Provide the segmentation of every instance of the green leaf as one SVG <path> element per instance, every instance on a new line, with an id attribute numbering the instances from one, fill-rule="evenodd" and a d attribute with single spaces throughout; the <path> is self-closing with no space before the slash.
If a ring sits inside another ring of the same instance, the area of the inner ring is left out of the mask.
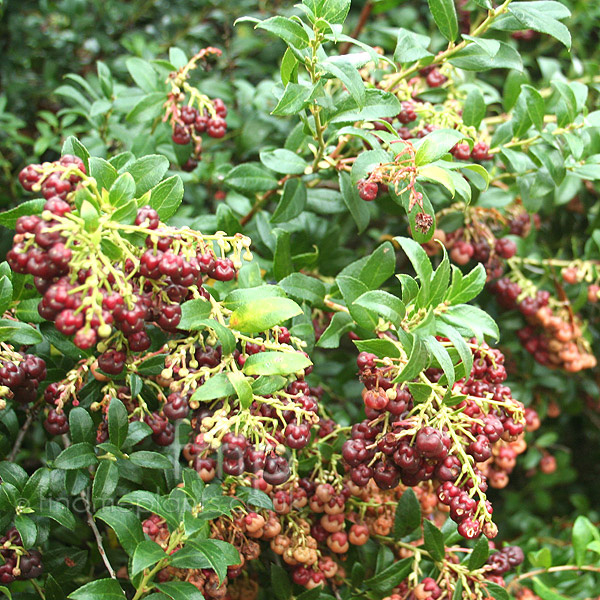
<path id="1" fill-rule="evenodd" d="M 287 116 L 297 114 L 304 106 L 311 94 L 311 88 L 305 85 L 291 82 L 286 85 L 283 95 L 281 96 L 277 105 L 274 109 L 271 114 L 278 116 Z"/>
<path id="2" fill-rule="evenodd" d="M 378 288 L 394 274 L 396 266 L 396 256 L 394 246 L 389 242 L 385 242 L 372 253 L 360 271 L 358 279 L 366 285 L 369 289 L 373 290 Z"/>
<path id="3" fill-rule="evenodd" d="M 279 282 L 279 286 L 288 294 L 298 300 L 309 302 L 312 306 L 317 306 L 322 304 L 326 291 L 325 285 L 319 279 L 300 273 L 293 273 L 288 276 Z"/>
<path id="4" fill-rule="evenodd" d="M 162 497 L 155 493 L 144 490 L 136 490 L 121 497 L 119 503 L 129 504 L 140 507 L 152 513 L 155 513 L 163 517 L 170 526 L 178 526 L 179 522 L 172 505 L 169 501 L 168 497 Z"/>
<path id="5" fill-rule="evenodd" d="M 240 401 L 241 410 L 248 410 L 253 400 L 253 392 L 251 384 L 252 379 L 247 379 L 241 372 L 237 371 L 228 373 L 229 380 L 233 386 Z"/>
<path id="6" fill-rule="evenodd" d="M 289 600 L 292 596 L 292 584 L 286 570 L 280 566 L 272 562 L 271 567 L 271 585 L 277 600 Z"/>
<path id="7" fill-rule="evenodd" d="M 253 300 L 241 306 L 234 310 L 230 317 L 229 324 L 231 328 L 244 333 L 256 333 L 265 331 L 288 320 L 289 319 L 302 313 L 301 307 L 292 300 L 287 298 L 277 297 L 268 297 L 266 298 Z"/>
<path id="8" fill-rule="evenodd" d="M 558 593 L 551 589 L 543 583 L 538 577 L 533 578 L 533 584 L 535 593 L 543 600 L 569 600 L 568 598 Z"/>
<path id="9" fill-rule="evenodd" d="M 401 63 L 412 63 L 419 60 L 434 55 L 427 49 L 432 40 L 427 36 L 423 35 L 401 28 L 398 31 L 397 41 L 394 56 L 394 61 Z"/>
<path id="10" fill-rule="evenodd" d="M 358 228 L 358 233 L 362 233 L 368 225 L 370 220 L 370 212 L 365 201 L 360 198 L 357 187 L 353 185 L 349 174 L 344 171 L 339 171 L 339 182 L 341 195 L 343 200 L 351 214 Z"/>
<path id="11" fill-rule="evenodd" d="M 90 166 L 90 174 L 96 181 L 99 189 L 103 189 L 110 190 L 118 176 L 117 170 L 107 161 L 98 157 L 91 157 L 89 162 Z"/>
<path id="12" fill-rule="evenodd" d="M 126 596 L 117 580 L 115 579 L 100 579 L 86 584 L 69 594 L 68 598 L 75 600 L 104 600 L 125 600 Z"/>
<path id="13" fill-rule="evenodd" d="M 206 539 L 186 544 L 187 547 L 191 545 L 195 555 L 206 565 L 199 568 L 209 568 L 215 571 L 218 575 L 219 581 L 223 581 L 227 573 L 227 567 L 233 565 L 239 564 L 240 558 L 238 550 L 230 544 L 221 540 Z M 182 558 L 177 552 L 173 557 L 173 566 L 181 566 L 183 563 Z"/>
<path id="14" fill-rule="evenodd" d="M 483 535 L 477 542 L 474 547 L 472 552 L 469 557 L 468 564 L 468 569 L 472 571 L 476 570 L 482 567 L 486 562 L 488 558 L 489 554 L 489 543 L 487 539 Z"/>
<path id="15" fill-rule="evenodd" d="M 61 155 L 70 154 L 74 155 L 80 158 L 84 163 L 87 172 L 89 172 L 89 163 L 90 155 L 87 149 L 78 139 L 73 136 L 69 136 L 65 141 L 61 149 Z M 55 89 L 55 93 L 57 92 Z"/>
<path id="16" fill-rule="evenodd" d="M 95 429 L 93 421 L 87 410 L 81 407 L 76 407 L 69 413 L 69 430 L 72 443 L 87 442 L 93 444 L 95 441 Z"/>
<path id="17" fill-rule="evenodd" d="M 243 289 L 238 288 L 230 292 L 226 297 L 224 301 L 225 307 L 231 310 L 235 310 L 240 307 L 252 301 L 269 297 L 286 297 L 285 291 L 280 286 L 271 284 L 262 284 L 257 286 Z"/>
<path id="18" fill-rule="evenodd" d="M 80 442 L 72 445 L 63 450 L 55 460 L 54 463 L 55 467 L 64 470 L 70 470 L 88 467 L 97 463 L 97 459 L 92 445 L 86 442 Z"/>
<path id="19" fill-rule="evenodd" d="M 459 269 L 455 267 L 453 271 L 456 277 L 453 276 L 452 283 L 444 300 L 450 304 L 458 304 L 465 303 L 476 297 L 483 289 L 485 285 L 487 275 L 483 264 L 478 264 L 473 270 L 463 277 Z"/>
<path id="20" fill-rule="evenodd" d="M 485 335 L 492 336 L 495 340 L 499 340 L 499 332 L 498 327 L 493 318 L 480 308 L 468 305 L 462 304 L 449 307 L 445 313 L 439 315 L 439 319 L 456 328 L 462 333 L 469 337 L 473 335 L 479 340 L 483 340 Z"/>
<path id="21" fill-rule="evenodd" d="M 544 127 L 545 103 L 543 98 L 539 91 L 529 85 L 521 85 L 521 93 L 525 100 L 528 115 L 537 130 L 542 131 Z"/>
<path id="22" fill-rule="evenodd" d="M 137 86 L 147 93 L 153 92 L 157 90 L 158 81 L 156 72 L 150 63 L 138 57 L 131 57 L 126 62 L 126 66 L 132 78 L 135 82 Z"/>
<path id="23" fill-rule="evenodd" d="M 235 389 L 225 373 L 218 373 L 206 381 L 198 387 L 192 396 L 191 400 L 200 402 L 204 402 L 219 398 L 223 398 L 236 394 Z"/>
<path id="24" fill-rule="evenodd" d="M 505 42 L 499 42 L 500 46 L 496 54 L 491 57 L 489 48 L 484 48 L 481 43 L 477 44 L 473 43 L 469 44 L 464 48 L 455 54 L 449 61 L 453 65 L 463 70 L 476 71 L 484 71 L 499 68 L 514 69 L 517 71 L 523 71 L 523 66 L 521 56 L 517 50 Z"/>
<path id="25" fill-rule="evenodd" d="M 358 325 L 367 329 L 373 330 L 377 324 L 377 320 L 372 312 L 365 308 L 354 304 L 354 301 L 363 294 L 368 291 L 367 286 L 361 281 L 353 277 L 347 276 L 337 276 L 336 282 L 342 294 L 351 316 Z"/>
<path id="26" fill-rule="evenodd" d="M 303 4 L 309 8 L 317 19 L 322 19 L 330 23 L 339 24 L 343 24 L 350 9 L 351 0 L 303 0 Z"/>
<path id="27" fill-rule="evenodd" d="M 428 359 L 428 355 L 426 346 L 418 337 L 414 337 L 413 344 L 408 361 L 400 373 L 394 378 L 394 383 L 399 383 L 411 380 L 415 378 L 424 370 L 427 365 Z"/>
<path id="28" fill-rule="evenodd" d="M 132 164 L 127 167 L 136 184 L 136 197 L 140 197 L 159 183 L 169 167 L 169 162 L 166 157 L 159 155 L 147 155 L 137 160 Z"/>
<path id="29" fill-rule="evenodd" d="M 98 504 L 106 499 L 111 498 L 117 486 L 119 479 L 119 470 L 115 463 L 111 460 L 102 460 L 95 473 L 92 490 L 92 497 L 94 504 Z"/>
<path id="30" fill-rule="evenodd" d="M 64 527 L 71 530 L 75 530 L 76 526 L 76 522 L 75 518 L 69 509 L 62 503 L 46 497 L 39 507 L 35 509 L 35 514 L 39 516 L 50 518 Z"/>
<path id="31" fill-rule="evenodd" d="M 307 199 L 307 192 L 304 183 L 299 179 L 290 179 L 284 184 L 283 193 L 279 202 L 270 220 L 273 223 L 282 223 L 289 222 L 303 212 L 305 208 Z"/>
<path id="32" fill-rule="evenodd" d="M 388 320 L 394 325 L 399 326 L 405 315 L 406 311 L 404 304 L 396 297 L 389 293 L 381 290 L 373 290 L 364 293 L 355 300 L 354 303 L 372 311 Z"/>
<path id="33" fill-rule="evenodd" d="M 530 3 L 526 6 L 522 3 L 516 2 L 508 7 L 509 12 L 519 21 L 523 29 L 532 29 L 538 32 L 547 34 L 553 37 L 563 44 L 567 49 L 571 49 L 571 36 L 569 30 L 565 25 L 542 10 L 537 10 L 534 3 Z"/>
<path id="34" fill-rule="evenodd" d="M 0 341 L 9 341 L 16 345 L 34 345 L 42 342 L 43 339 L 41 333 L 35 328 L 25 323 L 9 319 L 0 319 Z"/>
<path id="35" fill-rule="evenodd" d="M 318 347 L 327 348 L 337 348 L 340 343 L 341 336 L 353 329 L 353 321 L 351 316 L 344 312 L 336 312 L 328 326 L 322 334 L 316 344 Z"/>
<path id="36" fill-rule="evenodd" d="M 375 89 L 367 89 L 363 107 L 358 106 L 356 100 L 350 96 L 339 104 L 335 113 L 331 119 L 331 123 L 354 123 L 357 121 L 366 121 L 395 116 L 400 112 L 401 108 L 400 102 L 396 96 L 390 93 Z"/>
<path id="37" fill-rule="evenodd" d="M 151 191 L 149 205 L 157 211 L 161 221 L 167 221 L 177 210 L 181 203 L 184 193 L 184 188 L 182 180 L 179 176 L 175 175 L 163 181 L 154 187 Z"/>
<path id="38" fill-rule="evenodd" d="M 130 454 L 129 457 L 132 463 L 143 468 L 158 469 L 172 469 L 174 465 L 171 460 L 165 456 L 157 452 L 141 450 Z"/>
<path id="39" fill-rule="evenodd" d="M 268 510 L 273 510 L 273 504 L 271 498 L 265 492 L 251 487 L 240 486 L 236 488 L 236 496 L 245 504 L 254 506 Z"/>
<path id="40" fill-rule="evenodd" d="M 438 28 L 442 34 L 448 41 L 453 42 L 456 38 L 458 34 L 458 21 L 455 7 L 454 0 L 427 0 L 433 17 Z"/>
<path id="41" fill-rule="evenodd" d="M 294 270 L 291 253 L 291 235 L 290 231 L 278 228 L 277 228 L 272 231 L 275 236 L 275 249 L 273 257 L 273 265 L 272 272 L 275 279 L 282 279 L 289 275 Z"/>
<path id="42" fill-rule="evenodd" d="M 111 398 L 108 411 L 108 429 L 110 441 L 119 448 L 122 446 L 127 436 L 128 428 L 129 424 L 128 419 L 128 413 L 126 408 L 122 402 L 116 398 Z"/>
<path id="43" fill-rule="evenodd" d="M 473 355 L 471 350 L 462 336 L 452 327 L 440 321 L 436 320 L 436 334 L 448 338 L 456 350 L 462 362 L 462 376 L 468 377 L 471 372 L 473 365 Z M 455 368 L 456 374 L 456 378 L 460 379 L 459 371 Z"/>
<path id="44" fill-rule="evenodd" d="M 425 136 L 418 148 L 415 159 L 416 165 L 420 166 L 431 163 L 445 155 L 457 143 L 464 139 L 465 135 L 454 129 L 437 129 Z"/>
<path id="45" fill-rule="evenodd" d="M 307 368 L 312 365 L 311 360 L 299 352 L 282 352 L 268 351 L 266 352 L 261 352 L 249 356 L 245 362 L 242 370 L 247 375 L 287 375 L 299 372 Z"/>
<path id="46" fill-rule="evenodd" d="M 388 593 L 404 579 L 412 569 L 413 558 L 406 558 L 401 560 L 393 562 L 390 566 L 380 571 L 374 576 L 364 581 L 364 585 L 382 594 Z"/>
<path id="47" fill-rule="evenodd" d="M 204 600 L 204 596 L 200 592 L 197 587 L 188 582 L 180 581 L 171 581 L 155 585 L 159 590 L 168 596 L 172 600 Z"/>
<path id="48" fill-rule="evenodd" d="M 579 515 L 574 522 L 571 536 L 573 548 L 575 556 L 575 562 L 579 567 L 587 563 L 585 557 L 587 546 L 593 539 L 600 540 L 600 535 L 597 529 L 587 517 Z"/>
<path id="49" fill-rule="evenodd" d="M 468 126 L 472 126 L 478 128 L 486 113 L 486 106 L 483 95 L 479 88 L 474 87 L 470 90 L 464 103 L 462 116 L 464 124 Z"/>
<path id="50" fill-rule="evenodd" d="M 0 212 L 0 225 L 1 225 L 10 229 L 14 229 L 18 218 L 22 216 L 35 215 L 39 215 L 43 210 L 44 205 L 46 201 L 45 199 L 35 199 L 20 203 L 19 205 L 12 209 Z"/>
<path id="51" fill-rule="evenodd" d="M 122 174 L 115 180 L 110 189 L 109 194 L 109 201 L 112 206 L 119 207 L 124 205 L 135 196 L 136 186 L 135 181 L 130 173 L 127 172 Z"/>
<path id="52" fill-rule="evenodd" d="M 273 393 L 283 388 L 287 382 L 287 378 L 276 375 L 274 376 L 262 376 L 252 381 L 251 387 L 254 394 L 265 396 Z"/>
<path id="53" fill-rule="evenodd" d="M 6 461 L 0 462 L 0 478 L 3 482 L 7 482 L 9 483 L 19 490 L 22 490 L 28 480 L 28 474 L 23 468 L 16 464 Z"/>
<path id="54" fill-rule="evenodd" d="M 235 167 L 228 173 L 224 179 L 224 183 L 230 187 L 239 191 L 249 193 L 258 193 L 265 192 L 278 187 L 278 180 L 256 163 L 246 163 Z"/>
<path id="55" fill-rule="evenodd" d="M 397 540 L 411 533 L 421 525 L 421 509 L 420 504 L 412 488 L 408 488 L 401 496 L 396 508 L 394 521 L 393 536 Z"/>
<path id="56" fill-rule="evenodd" d="M 126 121 L 135 124 L 149 122 L 162 114 L 165 100 L 165 92 L 153 92 L 144 95 L 126 115 Z"/>
<path id="57" fill-rule="evenodd" d="M 131 565 L 131 577 L 134 577 L 145 569 L 154 565 L 167 556 L 162 548 L 155 541 L 146 540 L 138 544 L 134 552 Z"/>
<path id="58" fill-rule="evenodd" d="M 140 521 L 132 511 L 118 506 L 107 506 L 99 510 L 95 515 L 95 519 L 99 519 L 103 521 L 113 529 L 121 545 L 128 555 L 132 556 L 138 544 L 145 540 L 144 535 Z"/>
<path id="59" fill-rule="evenodd" d="M 35 543 L 37 536 L 37 527 L 34 521 L 27 516 L 20 514 L 15 516 L 14 523 L 22 539 L 24 548 L 31 548 Z"/>
<path id="60" fill-rule="evenodd" d="M 434 336 L 426 336 L 423 341 L 431 355 L 435 358 L 442 369 L 446 377 L 448 388 L 452 388 L 455 381 L 455 377 L 454 366 L 447 350 Z"/>
<path id="61" fill-rule="evenodd" d="M 256 28 L 265 30 L 276 35 L 285 41 L 289 45 L 298 49 L 302 49 L 308 46 L 310 41 L 307 32 L 296 21 L 280 16 L 274 16 L 257 24 Z"/>
<path id="62" fill-rule="evenodd" d="M 191 331 L 198 330 L 201 326 L 202 322 L 211 314 L 211 303 L 203 298 L 197 298 L 199 299 L 190 300 L 182 304 L 181 307 L 182 314 L 178 329 Z"/>
<path id="63" fill-rule="evenodd" d="M 273 150 L 264 150 L 260 152 L 260 160 L 266 167 L 278 173 L 285 174 L 292 174 L 299 175 L 303 174 L 308 164 L 304 159 L 294 152 L 281 148 Z"/>
<path id="64" fill-rule="evenodd" d="M 420 244 L 409 238 L 396 237 L 395 239 L 400 245 L 408 257 L 421 283 L 422 288 L 428 288 L 431 277 L 433 273 L 431 262 L 425 251 Z"/>
<path id="65" fill-rule="evenodd" d="M 443 560 L 445 556 L 445 549 L 443 535 L 441 531 L 430 521 L 428 519 L 424 519 L 423 523 L 424 537 L 424 547 L 431 555 L 434 560 L 439 562 Z"/>
<path id="66" fill-rule="evenodd" d="M 147 359 L 142 361 L 137 367 L 137 372 L 139 375 L 150 376 L 154 376 L 158 375 L 162 372 L 165 367 L 165 362 L 166 354 L 159 354 L 151 357 Z"/>
<path id="67" fill-rule="evenodd" d="M 366 90 L 364 82 L 355 65 L 345 57 L 337 57 L 331 57 L 326 60 L 318 63 L 324 70 L 340 80 L 346 88 L 359 107 L 364 107 L 366 96 Z"/>
<path id="68" fill-rule="evenodd" d="M 504 588 L 497 584 L 490 582 L 486 582 L 487 592 L 496 600 L 510 600 L 510 597 L 508 593 Z"/>

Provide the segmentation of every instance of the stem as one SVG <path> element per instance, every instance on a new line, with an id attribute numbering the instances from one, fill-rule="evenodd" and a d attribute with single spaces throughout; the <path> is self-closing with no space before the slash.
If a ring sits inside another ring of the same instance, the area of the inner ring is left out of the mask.
<path id="1" fill-rule="evenodd" d="M 522 574 L 510 581 L 506 590 L 510 590 L 517 582 L 540 575 L 557 572 L 572 571 L 587 571 L 600 573 L 600 567 L 588 566 L 563 565 L 547 568 L 542 568 Z"/>
<path id="2" fill-rule="evenodd" d="M 16 438 L 14 445 L 7 458 L 9 462 L 13 461 L 18 453 L 22 444 L 26 434 L 32 423 L 37 415 L 40 405 L 39 403 L 32 406 L 28 411 L 27 417 Z"/>
<path id="3" fill-rule="evenodd" d="M 435 56 L 431 62 L 425 64 L 426 61 L 422 59 L 418 61 L 410 68 L 402 71 L 395 77 L 389 79 L 384 89 L 389 91 L 402 80 L 417 72 L 424 66 L 437 65 L 443 63 L 468 45 L 468 40 L 464 40 L 455 45 L 454 42 L 450 42 L 447 49 Z M 512 0 L 505 0 L 503 4 L 495 9 L 488 11 L 488 17 L 470 33 L 471 37 L 476 37 L 485 33 L 497 17 L 507 12 L 508 6 Z"/>
<path id="4" fill-rule="evenodd" d="M 90 503 L 86 491 L 81 491 L 80 496 L 84 503 L 88 523 L 94 534 L 99 552 L 104 563 L 112 579 L 116 579 L 116 574 L 105 552 L 103 545 L 102 537 L 95 523 L 90 508 L 91 510 Z"/>

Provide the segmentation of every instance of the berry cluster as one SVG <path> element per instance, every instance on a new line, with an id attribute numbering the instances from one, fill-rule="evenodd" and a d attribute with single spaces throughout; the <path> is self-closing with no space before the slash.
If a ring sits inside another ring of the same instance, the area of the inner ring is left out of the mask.
<path id="1" fill-rule="evenodd" d="M 201 158 L 202 148 L 202 142 L 200 134 L 204 133 L 213 138 L 221 138 L 226 134 L 227 126 L 225 118 L 227 114 L 227 109 L 224 103 L 219 97 L 212 101 L 212 110 L 205 108 L 199 109 L 193 106 L 185 105 L 172 110 L 171 122 L 172 128 L 172 139 L 175 144 L 186 145 L 193 141 L 194 152 L 190 162 L 186 163 L 186 170 L 191 170 L 193 163 Z"/>
<path id="2" fill-rule="evenodd" d="M 489 151 L 490 149 L 487 143 L 481 141 L 474 143 L 472 150 L 469 144 L 465 142 L 457 143 L 450 151 L 453 156 L 458 160 L 465 161 L 471 160 L 476 162 L 480 162 L 492 160 L 493 156 Z"/>
<path id="3" fill-rule="evenodd" d="M 552 304 L 550 293 L 545 290 L 537 290 L 534 295 L 523 294 L 522 286 L 508 278 L 502 278 L 492 284 L 492 290 L 496 295 L 501 306 L 508 309 L 518 309 L 528 322 L 527 326 L 518 331 L 518 336 L 525 349 L 541 364 L 553 368 L 562 368 L 569 372 L 575 372 L 595 367 L 597 362 L 582 334 L 581 327 L 577 318 L 566 309 L 557 303 Z"/>
<path id="4" fill-rule="evenodd" d="M 517 567 L 523 563 L 525 557 L 521 548 L 517 546 L 506 546 L 499 551 L 492 553 L 487 560 L 488 570 L 487 579 L 500 585 L 504 585 L 503 576 L 509 571 Z"/>
<path id="5" fill-rule="evenodd" d="M 31 354 L 22 354 L 15 352 L 3 343 L 4 348 L 0 353 L 0 386 L 8 388 L 8 392 L 0 393 L 0 399 L 10 395 L 18 404 L 27 404 L 33 402 L 37 399 L 39 385 L 46 378 L 46 365 L 44 360 Z"/>
<path id="6" fill-rule="evenodd" d="M 232 431 L 234 423 L 239 421 L 240 413 L 239 406 L 224 407 L 221 402 L 203 406 L 192 414 L 193 440 L 184 447 L 184 456 L 205 482 L 211 480 L 217 475 L 217 463 L 221 465 L 222 475 L 239 477 L 246 473 L 253 473 L 266 486 L 279 486 L 287 482 L 292 473 L 289 461 L 284 455 L 285 450 L 298 451 L 306 447 L 311 439 L 311 427 L 319 421 L 318 413 L 320 389 L 312 388 L 301 378 L 289 384 L 285 389 L 261 400 L 255 399 L 249 407 L 243 423 Z M 212 363 L 220 361 L 219 350 L 209 349 L 201 353 L 200 359 Z M 260 350 L 247 343 L 244 354 L 236 353 L 238 363 L 243 363 L 247 356 Z M 285 328 L 281 328 L 279 340 L 289 338 L 289 334 Z M 167 407 L 163 411 L 167 415 Z"/>
<path id="7" fill-rule="evenodd" d="M 0 564 L 0 584 L 9 584 L 16 580 L 21 580 L 34 579 L 40 576 L 43 572 L 43 566 L 41 554 L 38 550 L 34 549 L 24 550 L 21 537 L 16 528 L 12 527 L 0 539 L 0 554 L 3 560 L 3 564 Z"/>
<path id="8" fill-rule="evenodd" d="M 145 326 L 151 322 L 170 334 L 175 331 L 181 318 L 180 303 L 194 296 L 194 290 L 207 298 L 203 283 L 209 278 L 227 282 L 235 278 L 241 250 L 249 247 L 249 240 L 239 235 L 229 243 L 221 236 L 213 236 L 221 251 L 216 252 L 213 245 L 200 235 L 162 226 L 157 211 L 148 205 L 139 207 L 132 230 L 145 236 L 145 247 L 141 248 L 126 242 L 109 222 L 106 232 L 119 246 L 127 246 L 130 258 L 126 261 L 113 261 L 95 245 L 79 219 L 71 218 L 69 204 L 62 199 L 52 198 L 46 202 L 46 210 L 42 216 L 22 216 L 17 221 L 13 247 L 6 257 L 14 272 L 33 275 L 36 288 L 43 296 L 38 308 L 42 317 L 55 323 L 56 329 L 67 336 L 74 336 L 73 342 L 82 349 L 92 348 L 99 339 L 111 336 L 114 327 L 123 335 L 131 352 L 142 352 L 150 347 L 150 339 Z M 59 163 L 44 166 L 44 178 L 41 185 L 59 173 L 61 177 L 68 177 L 71 167 Z M 224 255 L 223 248 L 235 247 L 233 259 Z M 73 164 L 73 157 L 67 157 L 69 166 Z M 87 182 L 88 178 L 81 172 L 80 178 Z M 84 165 L 75 167 L 79 172 Z"/>
<path id="9" fill-rule="evenodd" d="M 212 138 L 221 138 L 225 135 L 227 128 L 226 118 L 228 110 L 222 99 L 218 98 L 211 100 L 200 92 L 188 82 L 190 72 L 198 67 L 200 63 L 207 67 L 207 59 L 221 56 L 221 51 L 216 48 L 209 47 L 201 50 L 189 60 L 187 64 L 178 70 L 170 73 L 166 81 L 170 88 L 165 105 L 165 113 L 162 121 L 169 121 L 172 129 L 172 139 L 175 144 L 182 145 L 187 145 L 193 142 L 192 154 L 181 168 L 187 171 L 192 171 L 197 165 L 202 153 L 202 141 L 201 134 L 206 133 Z"/>
<path id="10" fill-rule="evenodd" d="M 352 481 L 359 486 L 366 486 L 372 478 L 381 489 L 392 489 L 400 484 L 415 486 L 424 481 L 434 480 L 439 500 L 449 508 L 451 517 L 458 523 L 460 534 L 471 539 L 482 533 L 493 538 L 497 530 L 491 521 L 492 508 L 485 496 L 488 481 L 478 466 L 491 459 L 494 445 L 502 439 L 508 441 L 516 439 L 523 433 L 522 406 L 513 399 L 509 388 L 502 384 L 506 378 L 503 354 L 485 345 L 478 347 L 472 343 L 474 363 L 469 377 L 458 382 L 452 392 L 467 397 L 459 403 L 457 413 L 437 408 L 432 400 L 416 405 L 409 388 L 392 384 L 397 368 L 385 364 L 373 354 L 361 352 L 357 360 L 360 378 L 364 385 L 363 398 L 367 420 L 353 426 L 350 439 L 344 443 L 342 454 L 349 467 Z M 429 368 L 427 374 L 433 386 L 441 378 L 441 371 Z M 487 398 L 493 398 L 494 402 L 487 402 Z"/>

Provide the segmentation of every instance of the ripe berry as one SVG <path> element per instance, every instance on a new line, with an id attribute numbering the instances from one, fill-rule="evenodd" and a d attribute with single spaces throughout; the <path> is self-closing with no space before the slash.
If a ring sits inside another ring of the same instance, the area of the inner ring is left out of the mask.
<path id="1" fill-rule="evenodd" d="M 198 111 L 195 107 L 186 105 L 181 108 L 180 113 L 180 117 L 184 124 L 189 125 L 194 123 L 198 115 Z"/>
<path id="2" fill-rule="evenodd" d="M 417 119 L 417 115 L 414 109 L 414 106 L 412 102 L 402 102 L 402 108 L 401 112 L 397 116 L 398 120 L 405 125 L 414 121 Z"/>
<path id="3" fill-rule="evenodd" d="M 213 101 L 213 107 L 215 110 L 217 115 L 220 117 L 224 119 L 227 115 L 228 111 L 226 106 L 222 99 L 220 98 L 215 98 Z"/>
<path id="4" fill-rule="evenodd" d="M 375 200 L 378 194 L 379 190 L 378 184 L 375 182 L 362 179 L 358 182 L 357 186 L 360 198 L 365 201 L 371 201 Z"/>
<path id="5" fill-rule="evenodd" d="M 123 370 L 126 357 L 125 352 L 110 349 L 98 357 L 98 364 L 101 370 L 110 375 L 119 375 Z"/>
<path id="6" fill-rule="evenodd" d="M 57 330 L 67 336 L 73 335 L 84 325 L 84 317 L 81 312 L 77 313 L 70 309 L 67 309 L 60 312 L 56 318 L 55 325 Z"/>
<path id="7" fill-rule="evenodd" d="M 428 85 L 433 88 L 438 87 L 442 85 L 447 81 L 447 77 L 442 74 L 438 69 L 434 69 L 429 73 L 427 74 L 426 79 Z"/>
<path id="8" fill-rule="evenodd" d="M 280 485 L 286 482 L 290 478 L 291 473 L 288 461 L 282 456 L 278 456 L 274 454 L 269 454 L 266 458 L 263 473 L 263 479 L 271 485 Z"/>
<path id="9" fill-rule="evenodd" d="M 29 165 L 20 171 L 18 178 L 23 188 L 27 191 L 32 191 L 33 186 L 39 182 L 41 178 L 41 174 L 37 171 L 34 165 Z"/>
<path id="10" fill-rule="evenodd" d="M 482 142 L 477 142 L 473 147 L 471 154 L 472 159 L 478 161 L 482 161 L 491 160 L 491 156 L 489 153 L 489 147 L 486 143 Z"/>
<path id="11" fill-rule="evenodd" d="M 145 225 L 146 228 L 154 230 L 158 228 L 160 220 L 158 213 L 155 209 L 148 205 L 145 205 L 138 209 L 135 221 L 135 225 Z"/>
<path id="12" fill-rule="evenodd" d="M 211 278 L 221 281 L 229 281 L 234 279 L 236 273 L 235 268 L 231 259 L 225 258 L 216 258 L 214 264 L 214 266 L 211 270 L 209 274 Z"/>
<path id="13" fill-rule="evenodd" d="M 471 154 L 471 150 L 469 144 L 465 142 L 461 143 L 457 143 L 451 150 L 451 152 L 456 159 L 465 161 L 469 160 Z"/>
<path id="14" fill-rule="evenodd" d="M 215 138 L 221 138 L 225 135 L 227 128 L 226 122 L 222 117 L 218 117 L 208 119 L 207 128 L 207 132 L 210 137 Z"/>
<path id="15" fill-rule="evenodd" d="M 517 247 L 514 241 L 508 238 L 501 238 L 496 241 L 495 248 L 496 251 L 502 258 L 507 259 L 511 258 L 515 255 L 517 251 Z"/>
<path id="16" fill-rule="evenodd" d="M 64 412 L 58 413 L 55 409 L 51 408 L 43 424 L 47 432 L 51 435 L 61 435 L 67 433 L 69 430 L 69 426 L 67 417 Z"/>
<path id="17" fill-rule="evenodd" d="M 175 124 L 173 128 L 172 139 L 175 144 L 182 145 L 186 145 L 191 141 L 191 136 L 189 130 L 183 125 L 179 124 Z"/>
<path id="18" fill-rule="evenodd" d="M 459 265 L 466 265 L 470 260 L 473 257 L 474 251 L 473 245 L 465 241 L 460 240 L 455 243 L 450 253 L 450 257 L 452 261 Z"/>

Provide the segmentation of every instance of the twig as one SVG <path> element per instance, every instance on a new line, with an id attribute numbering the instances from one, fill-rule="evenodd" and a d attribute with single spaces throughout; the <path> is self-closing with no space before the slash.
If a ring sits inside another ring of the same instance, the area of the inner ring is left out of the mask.
<path id="1" fill-rule="evenodd" d="M 511 589 L 517 582 L 540 575 L 557 572 L 570 571 L 588 571 L 600 573 L 600 567 L 588 566 L 563 565 L 547 568 L 542 568 L 522 574 L 510 581 L 507 587 L 507 591 Z"/>
<path id="2" fill-rule="evenodd" d="M 352 38 L 357 39 L 367 22 L 370 16 L 373 7 L 372 0 L 367 0 L 360 14 L 358 23 L 357 24 L 351 35 Z M 340 47 L 340 54 L 347 54 L 351 46 L 351 42 L 344 42 Z"/>
<path id="3" fill-rule="evenodd" d="M 28 412 L 27 417 L 23 425 L 19 431 L 13 447 L 8 456 L 7 459 L 10 462 L 14 461 L 19 451 L 24 439 L 26 434 L 32 423 L 37 415 L 39 408 L 39 403 L 31 407 Z"/>
<path id="4" fill-rule="evenodd" d="M 87 519 L 87 521 L 94 534 L 99 552 L 106 567 L 112 579 L 116 579 L 116 574 L 105 552 L 101 535 L 95 523 L 91 513 L 89 500 L 85 490 L 80 493 L 80 495 L 84 503 Z"/>

